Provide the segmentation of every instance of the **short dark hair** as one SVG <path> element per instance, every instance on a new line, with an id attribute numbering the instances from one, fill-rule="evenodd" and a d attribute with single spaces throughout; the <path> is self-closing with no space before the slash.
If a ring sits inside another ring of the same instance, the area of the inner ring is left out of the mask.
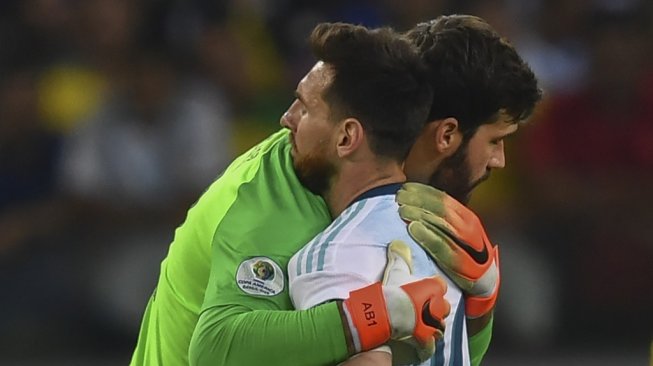
<path id="1" fill-rule="evenodd" d="M 467 136 L 472 136 L 480 125 L 495 122 L 501 109 L 505 110 L 512 123 L 524 121 L 531 115 L 542 94 L 534 73 L 508 41 L 500 36 L 489 24 L 479 17 L 467 15 L 450 15 L 439 17 L 431 21 L 419 24 L 404 34 L 418 49 L 429 70 L 429 78 L 433 92 L 433 101 L 428 121 L 453 117 L 458 120 L 461 131 Z"/>
<path id="2" fill-rule="evenodd" d="M 337 120 L 352 117 L 360 121 L 370 141 L 370 147 L 375 154 L 397 160 L 404 160 L 427 119 L 432 97 L 431 88 L 427 79 L 427 69 L 413 45 L 389 28 L 369 29 L 362 26 L 340 23 L 321 23 L 315 27 L 310 37 L 310 44 L 315 57 L 331 66 L 334 71 L 332 82 L 325 90 L 322 96 L 331 109 L 330 119 Z"/>

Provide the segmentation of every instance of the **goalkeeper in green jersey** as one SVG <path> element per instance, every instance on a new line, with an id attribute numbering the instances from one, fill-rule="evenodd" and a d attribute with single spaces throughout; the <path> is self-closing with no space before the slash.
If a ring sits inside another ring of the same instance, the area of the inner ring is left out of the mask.
<path id="1" fill-rule="evenodd" d="M 163 262 L 157 287 L 147 307 L 132 364 L 179 365 L 191 364 L 222 365 L 246 365 L 263 362 L 271 365 L 292 364 L 335 364 L 358 352 L 380 346 L 394 336 L 414 333 L 418 328 L 424 342 L 432 342 L 440 330 L 437 323 L 419 319 L 403 326 L 397 323 L 391 312 L 376 320 L 385 326 L 370 327 L 366 332 L 359 326 L 367 313 L 358 313 L 363 302 L 372 302 L 367 297 L 352 296 L 346 304 L 335 302 L 306 311 L 293 311 L 288 292 L 286 269 L 290 257 L 310 239 L 330 223 L 331 217 L 324 200 L 304 188 L 295 174 L 287 130 L 270 137 L 233 162 L 224 173 L 203 195 L 189 212 L 186 220 L 177 231 L 167 257 Z M 312 45 L 325 57 L 352 60 L 352 51 L 370 61 L 340 78 L 357 77 L 377 99 L 386 101 L 382 107 L 372 106 L 376 113 L 392 112 L 416 138 L 427 117 L 432 98 L 426 67 L 411 44 L 389 29 L 369 30 L 363 27 L 340 24 L 320 24 L 312 33 Z M 446 310 L 441 289 L 434 292 L 432 282 L 416 282 L 416 287 L 404 288 L 397 286 L 389 296 L 377 297 L 372 310 L 379 314 L 400 298 L 411 298 L 415 306 L 413 319 L 423 317 L 422 306 L 431 303 L 435 313 L 426 313 L 427 318 L 442 318 L 441 311 Z M 372 98 L 365 94 L 350 93 L 346 95 L 332 95 L 333 99 Z M 315 95 L 308 103 L 315 103 L 319 95 Z"/>
<path id="2" fill-rule="evenodd" d="M 167 257 L 162 263 L 159 281 L 146 309 L 137 346 L 132 359 L 132 365 L 188 365 L 190 345 L 193 358 L 215 364 L 333 364 L 344 360 L 355 351 L 349 330 L 342 320 L 342 303 L 328 303 L 306 311 L 293 311 L 287 293 L 286 265 L 291 256 L 332 220 L 323 199 L 304 189 L 295 174 L 287 131 L 280 131 L 235 160 L 189 211 L 186 221 L 177 230 Z M 488 170 L 504 166 L 502 137 L 516 130 L 517 123 L 527 118 L 539 96 L 534 76 L 512 48 L 479 18 L 453 15 L 416 26 L 407 36 L 416 46 L 429 67 L 434 97 L 428 120 L 406 163 L 407 179 L 438 186 L 463 201 Z M 406 191 L 403 215 L 411 224 L 411 234 L 425 247 L 441 245 L 443 235 L 469 235 L 454 222 L 441 222 L 438 218 L 450 219 L 448 212 L 441 212 L 443 199 L 436 194 L 423 199 L 432 193 L 418 187 Z M 476 365 L 487 348 L 491 331 L 491 311 L 496 295 L 481 294 L 469 324 L 471 357 Z M 470 298 L 478 297 L 473 281 L 482 277 L 490 262 L 477 263 L 456 250 L 455 255 L 435 257 Z M 438 233 L 438 225 L 455 229 Z M 438 216 L 428 215 L 418 206 L 432 211 Z"/>

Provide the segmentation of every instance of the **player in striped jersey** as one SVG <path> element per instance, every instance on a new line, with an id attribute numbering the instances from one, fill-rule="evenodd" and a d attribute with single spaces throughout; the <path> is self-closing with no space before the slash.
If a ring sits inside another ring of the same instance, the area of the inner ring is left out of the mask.
<path id="1" fill-rule="evenodd" d="M 308 258 L 303 267 L 291 261 L 289 265 L 289 287 L 292 293 L 294 280 L 303 289 L 293 305 L 299 310 L 306 310 L 327 301 L 349 299 L 353 291 L 381 282 L 381 274 L 386 266 L 387 244 L 394 238 L 409 240 L 419 249 L 409 236 L 405 224 L 399 217 L 394 195 L 405 178 L 402 168 L 402 163 L 423 125 L 430 106 L 431 94 L 427 85 L 420 86 L 421 80 L 398 77 L 406 73 L 390 73 L 390 64 L 397 68 L 400 64 L 383 52 L 361 51 L 361 46 L 341 42 L 337 48 L 329 42 L 319 40 L 312 45 L 319 61 L 299 83 L 295 93 L 297 98 L 280 120 L 283 126 L 289 129 L 295 169 L 302 184 L 314 193 L 324 197 L 332 217 L 338 217 L 320 237 L 325 241 L 318 240 L 299 254 Z M 347 253 L 346 249 L 356 248 L 347 241 L 330 251 L 328 246 L 338 241 L 338 235 L 343 227 L 346 232 L 355 230 L 360 236 L 365 230 L 371 235 L 386 224 L 391 224 L 379 240 L 360 240 L 363 251 L 369 258 L 358 272 L 346 269 L 363 263 L 355 251 Z M 363 225 L 355 219 L 367 202 L 364 197 L 376 195 L 378 190 L 391 204 L 369 221 L 375 225 Z M 424 277 L 437 275 L 432 261 L 425 254 L 417 259 Z M 356 309 L 345 300 L 343 309 L 351 322 L 356 322 Z M 464 330 L 464 309 L 458 313 L 458 329 Z M 339 267 L 350 254 L 353 266 Z M 452 292 L 452 299 L 458 306 L 461 296 L 459 290 L 457 295 Z M 364 244 L 377 245 L 373 254 L 368 252 Z M 374 352 L 366 356 L 373 361 L 380 353 Z M 458 354 L 467 354 L 467 348 L 461 345 Z M 427 96 L 429 101 L 421 104 L 417 98 Z M 362 332 L 361 324 L 357 323 L 353 331 Z M 361 193 L 360 202 L 350 203 Z M 305 268 L 307 276 L 302 276 L 301 268 Z M 439 336 L 431 339 L 427 344 L 438 340 Z M 300 275 L 292 276 L 295 268 Z M 406 316 L 412 316 L 410 309 Z"/>
<path id="2" fill-rule="evenodd" d="M 429 120 L 408 158 L 404 169 L 410 179 L 444 189 L 462 202 L 467 202 L 474 187 L 489 177 L 490 170 L 505 167 L 503 139 L 517 131 L 519 123 L 529 116 L 541 95 L 535 77 L 510 45 L 479 18 L 464 16 L 450 16 L 419 25 L 406 35 L 418 46 L 431 67 L 433 85 L 436 92 Z M 380 280 L 386 264 L 386 247 L 393 239 L 402 239 L 412 247 L 416 276 L 441 275 L 443 270 L 450 275 L 447 298 L 453 308 L 446 322 L 447 329 L 435 355 L 427 364 L 468 365 L 471 361 L 467 347 L 467 324 L 476 329 L 488 328 L 498 287 L 498 257 L 494 257 L 492 268 L 485 272 L 483 282 L 492 276 L 491 286 L 480 291 L 467 283 L 464 278 L 447 264 L 441 269 L 432 262 L 432 258 L 446 260 L 446 256 L 431 252 L 430 258 L 421 247 L 428 247 L 425 225 L 411 225 L 410 237 L 398 215 L 394 195 L 398 186 L 370 186 L 374 178 L 362 179 L 360 172 L 375 172 L 382 178 L 389 168 L 366 169 L 365 164 L 379 166 L 379 161 L 357 159 L 360 165 L 352 168 L 338 162 L 341 156 L 324 151 L 322 166 L 332 173 L 327 176 L 309 176 L 317 169 L 305 170 L 304 181 L 322 181 L 320 194 L 326 197 L 344 197 L 338 190 L 347 184 L 350 191 L 366 192 L 346 205 L 347 209 L 322 233 L 317 236 L 292 258 L 288 268 L 293 305 L 302 310 L 330 300 L 347 297 L 349 291 Z M 302 120 L 292 119 L 292 107 L 283 123 L 300 138 Z M 338 213 L 343 203 L 326 199 L 333 213 Z M 480 246 L 487 245 L 491 253 L 498 255 L 482 232 Z M 391 166 L 401 163 L 389 161 L 381 155 L 380 159 Z M 373 136 L 368 138 L 374 142 L 374 126 L 365 132 Z M 408 214 L 403 219 L 419 220 L 419 216 Z M 301 178 L 301 164 L 295 164 Z M 467 218 L 475 219 L 474 215 L 465 213 Z M 302 161 L 302 156 L 295 156 L 296 161 Z M 464 306 L 464 297 L 469 300 Z"/>
<path id="3" fill-rule="evenodd" d="M 319 304 L 336 299 L 346 299 L 350 291 L 381 280 L 386 266 L 388 244 L 394 240 L 401 240 L 408 244 L 412 252 L 413 275 L 417 277 L 445 276 L 428 255 L 409 235 L 405 223 L 399 216 L 395 196 L 402 184 L 389 184 L 370 189 L 355 199 L 332 224 L 310 242 L 291 259 L 288 270 L 291 298 L 296 309 L 307 309 Z M 448 288 L 446 299 L 451 305 L 450 315 L 446 319 L 444 337 L 438 342 L 435 355 L 425 365 L 470 365 L 465 320 L 465 308 L 461 290 L 447 278 Z"/>
<path id="4" fill-rule="evenodd" d="M 430 277 L 444 274 L 422 248 L 411 237 L 398 213 L 399 209 L 394 197 L 405 180 L 402 164 L 423 124 L 416 113 L 408 113 L 400 108 L 393 110 L 379 110 L 376 106 L 383 105 L 385 94 L 365 87 L 367 75 L 353 72 L 373 63 L 369 59 L 344 53 L 352 50 L 342 50 L 338 56 L 318 53 L 321 59 L 299 83 L 296 90 L 297 98 L 282 118 L 281 124 L 289 129 L 293 147 L 291 151 L 298 177 L 305 187 L 324 198 L 335 221 L 291 259 L 288 266 L 290 295 L 296 309 L 305 310 L 326 302 L 347 299 L 352 291 L 380 282 L 387 264 L 388 245 L 394 240 L 402 240 L 411 247 L 414 276 Z M 450 314 L 446 319 L 446 332 L 432 361 L 458 365 L 470 365 L 462 291 L 449 280 L 446 298 L 451 307 Z M 375 351 L 356 358 L 353 362 L 388 363 L 392 360 L 387 354 Z M 406 104 L 397 94 L 393 103 Z M 410 361 L 417 361 L 417 357 L 410 357 Z"/>

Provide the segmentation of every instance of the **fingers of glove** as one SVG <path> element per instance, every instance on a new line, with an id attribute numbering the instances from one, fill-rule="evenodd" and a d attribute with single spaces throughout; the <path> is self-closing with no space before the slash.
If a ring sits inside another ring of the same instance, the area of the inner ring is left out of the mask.
<path id="1" fill-rule="evenodd" d="M 394 240 L 388 247 L 387 252 L 388 262 L 384 271 L 384 275 L 382 281 L 383 285 L 398 286 L 416 280 L 411 274 L 412 272 L 412 254 L 409 246 L 401 240 Z"/>
<path id="2" fill-rule="evenodd" d="M 444 264 L 445 266 L 457 268 L 459 260 L 455 251 L 456 245 L 452 243 L 450 237 L 443 232 L 437 227 L 425 224 L 422 222 L 411 222 L 408 226 L 408 231 L 412 238 L 432 255 L 438 264 Z"/>
<path id="3" fill-rule="evenodd" d="M 410 222 L 420 221 L 439 228 L 444 231 L 455 239 L 461 239 L 475 250 L 480 251 L 486 246 L 492 246 L 486 234 L 484 227 L 476 214 L 462 204 L 446 194 L 431 187 L 415 183 L 406 183 L 404 188 L 398 192 L 397 199 L 400 205 L 399 213 L 403 220 Z"/>
<path id="4" fill-rule="evenodd" d="M 414 282 L 406 284 L 401 287 L 409 296 L 413 304 L 418 321 L 416 322 L 415 329 L 418 341 L 423 341 L 436 329 L 444 331 L 444 319 L 448 314 L 450 307 L 449 303 L 444 297 L 447 290 L 447 283 L 440 277 L 431 277 Z"/>
<path id="5" fill-rule="evenodd" d="M 413 206 L 426 209 L 428 211 L 438 214 L 444 214 L 443 199 L 447 194 L 430 186 L 418 183 L 410 183 L 405 183 L 397 193 L 396 199 L 399 204 Z"/>
<path id="6" fill-rule="evenodd" d="M 482 253 L 487 242 L 479 234 L 470 234 L 465 236 L 461 236 L 458 231 L 451 226 L 446 220 L 415 207 L 407 206 L 403 206 L 399 208 L 401 216 L 410 217 L 408 226 L 409 232 L 413 238 L 423 247 L 440 259 L 445 261 L 453 269 L 460 272 L 464 263 L 458 263 L 466 259 L 456 257 L 469 257 L 468 251 L 461 250 L 461 245 L 466 246 L 473 251 Z M 478 264 L 482 266 L 487 260 L 484 259 Z M 470 257 L 467 260 L 475 261 L 475 257 Z M 470 272 L 469 276 L 473 278 L 473 274 Z M 490 250 L 491 246 L 487 245 Z"/>
<path id="7" fill-rule="evenodd" d="M 443 298 L 447 290 L 447 283 L 440 277 L 429 277 L 401 285 L 400 287 L 409 297 L 414 306 L 416 312 L 420 313 L 424 305 L 434 298 Z"/>
<path id="8" fill-rule="evenodd" d="M 477 250 L 481 250 L 485 243 L 489 243 L 483 227 L 479 220 L 472 220 L 467 222 L 455 212 L 451 212 L 445 216 L 436 214 L 415 206 L 400 206 L 399 211 L 400 217 L 405 221 L 410 223 L 415 222 L 421 222 L 428 227 L 434 227 L 439 229 L 437 234 L 441 231 L 452 237 L 461 239 Z"/>
<path id="9" fill-rule="evenodd" d="M 454 228 L 461 229 L 466 225 L 475 229 L 481 227 L 479 218 L 473 211 L 461 203 L 444 192 L 427 185 L 411 182 L 404 184 L 397 194 L 396 199 L 400 205 L 411 206 L 423 209 L 437 216 L 446 218 Z"/>
<path id="10" fill-rule="evenodd" d="M 474 285 L 474 280 L 482 275 L 483 268 L 478 268 L 477 264 L 469 260 L 465 263 L 467 254 L 454 243 L 450 236 L 442 232 L 436 227 L 425 225 L 421 222 L 414 222 L 409 225 L 409 232 L 412 238 L 420 244 L 442 270 L 465 292 L 469 291 Z"/>
<path id="11" fill-rule="evenodd" d="M 441 199 L 443 208 L 442 212 L 429 212 L 426 210 L 420 216 L 421 220 L 432 224 L 441 228 L 455 236 L 468 242 L 477 249 L 481 249 L 483 245 L 490 243 L 482 223 L 477 215 L 470 209 L 446 194 Z"/>
<path id="12" fill-rule="evenodd" d="M 464 277 L 471 280 L 475 280 L 482 276 L 489 267 L 496 248 L 480 237 L 476 236 L 476 242 L 472 243 L 443 229 L 439 226 L 423 221 L 413 222 L 409 224 L 409 232 L 411 236 L 415 240 L 432 255 L 438 264 L 449 268 Z"/>
<path id="13" fill-rule="evenodd" d="M 454 234 L 456 233 L 456 229 L 443 217 L 437 215 L 418 207 L 414 206 L 401 205 L 399 208 L 399 214 L 402 219 L 408 223 L 413 222 L 420 221 L 431 224 Z"/>
<path id="14" fill-rule="evenodd" d="M 415 206 L 407 205 L 399 205 L 399 214 L 402 219 L 407 222 L 419 221 L 424 219 L 424 215 L 428 212 L 423 209 L 419 207 Z"/>
<path id="15" fill-rule="evenodd" d="M 449 210 L 446 216 L 439 216 L 429 213 L 423 213 L 420 221 L 424 222 L 439 228 L 448 234 L 464 241 L 476 249 L 481 250 L 486 243 L 489 243 L 485 230 L 481 222 L 475 214 L 469 210 L 470 215 L 463 216 L 458 212 Z"/>
<path id="16" fill-rule="evenodd" d="M 422 314 L 424 323 L 440 330 L 444 333 L 445 319 L 449 314 L 451 309 L 450 303 L 444 298 L 444 293 L 441 298 L 440 296 L 435 296 L 430 299 L 423 309 Z M 442 285 L 446 292 L 447 284 L 441 277 L 432 277 Z"/>
<path id="17" fill-rule="evenodd" d="M 461 227 L 464 232 L 464 223 L 456 222 L 449 217 L 438 216 L 432 213 L 426 211 L 422 213 L 420 221 L 428 225 L 436 227 L 442 231 L 452 236 L 461 237 Z"/>
<path id="18" fill-rule="evenodd" d="M 413 335 L 417 341 L 423 344 L 429 341 L 432 337 L 436 339 L 442 338 L 445 328 L 445 319 L 449 314 L 451 308 L 449 302 L 443 297 L 446 292 L 446 282 L 440 277 L 431 277 L 434 287 L 439 287 L 445 290 L 441 295 L 437 294 L 429 298 L 427 302 L 422 306 L 421 312 L 418 312 L 420 319 L 416 323 Z"/>
<path id="19" fill-rule="evenodd" d="M 433 327 L 426 325 L 423 323 L 417 323 L 413 335 L 416 341 L 420 344 L 428 344 L 429 341 L 433 339 L 440 340 L 443 336 L 443 330 Z M 442 329 L 444 329 L 444 322 L 442 322 Z"/>
<path id="20" fill-rule="evenodd" d="M 442 337 L 445 330 L 445 318 L 449 315 L 450 309 L 450 303 L 443 297 L 433 297 L 423 307 L 420 318 L 421 321 L 416 322 L 415 329 L 413 335 L 418 342 L 423 343 L 427 341 L 432 337 L 439 339 Z"/>
<path id="21" fill-rule="evenodd" d="M 432 213 L 437 216 L 446 217 L 456 227 L 462 223 L 479 221 L 477 215 L 466 206 L 444 192 L 424 184 L 410 182 L 404 184 L 397 194 L 396 199 L 399 204 L 421 208 Z"/>

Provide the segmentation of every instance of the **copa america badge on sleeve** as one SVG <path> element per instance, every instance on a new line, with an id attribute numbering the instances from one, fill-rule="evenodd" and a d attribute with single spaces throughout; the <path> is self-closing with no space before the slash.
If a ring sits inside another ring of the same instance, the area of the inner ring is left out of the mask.
<path id="1" fill-rule="evenodd" d="M 267 257 L 255 257 L 244 261 L 239 265 L 236 276 L 236 281 L 240 289 L 249 294 L 265 296 L 275 296 L 283 291 L 285 282 L 284 278 L 284 274 L 279 265 L 271 259 Z"/>

